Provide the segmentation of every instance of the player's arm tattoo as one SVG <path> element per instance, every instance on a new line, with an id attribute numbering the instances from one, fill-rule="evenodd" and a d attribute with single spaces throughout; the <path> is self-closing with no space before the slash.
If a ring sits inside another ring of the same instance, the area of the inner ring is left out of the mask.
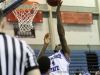
<path id="1" fill-rule="evenodd" d="M 46 49 L 48 45 L 49 44 L 44 44 L 38 55 L 37 59 L 38 59 L 45 54 Z"/>
<path id="2" fill-rule="evenodd" d="M 57 29 L 60 41 L 60 42 L 62 46 L 62 50 L 66 57 L 69 59 L 70 53 L 70 51 L 65 38 L 65 32 L 61 18 L 60 10 L 60 6 L 58 5 L 56 12 L 57 16 Z"/>

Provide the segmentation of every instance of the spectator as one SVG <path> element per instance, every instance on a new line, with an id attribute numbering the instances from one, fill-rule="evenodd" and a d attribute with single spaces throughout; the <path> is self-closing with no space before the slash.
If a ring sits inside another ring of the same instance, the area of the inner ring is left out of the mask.
<path id="1" fill-rule="evenodd" d="M 73 74 L 76 75 L 82 75 L 80 71 L 78 70 L 80 69 L 76 69 L 75 73 Z"/>
<path id="2" fill-rule="evenodd" d="M 100 75 L 100 70 L 96 72 L 95 75 Z"/>
<path id="3" fill-rule="evenodd" d="M 84 70 L 83 75 L 92 75 L 86 70 Z"/>

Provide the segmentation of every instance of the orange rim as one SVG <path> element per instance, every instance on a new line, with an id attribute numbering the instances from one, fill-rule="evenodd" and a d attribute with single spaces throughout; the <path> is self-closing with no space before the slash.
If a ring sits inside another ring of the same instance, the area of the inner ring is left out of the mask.
<path id="1" fill-rule="evenodd" d="M 31 1 L 27 1 L 25 2 L 21 5 L 28 4 L 37 4 L 39 6 L 41 5 L 37 2 Z M 18 9 L 14 9 L 18 12 L 23 11 L 23 10 Z M 25 11 L 33 9 L 34 8 L 28 8 L 30 9 L 25 9 Z"/>
<path id="2" fill-rule="evenodd" d="M 36 4 L 41 5 L 37 2 L 31 1 L 27 1 L 22 4 Z"/>

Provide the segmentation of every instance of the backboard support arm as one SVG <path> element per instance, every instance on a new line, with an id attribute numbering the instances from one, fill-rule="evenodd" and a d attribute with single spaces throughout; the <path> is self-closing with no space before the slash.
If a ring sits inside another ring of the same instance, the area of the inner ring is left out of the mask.
<path id="1" fill-rule="evenodd" d="M 9 13 L 18 7 L 22 4 L 28 0 L 18 0 L 3 10 L 4 16 L 4 17 L 7 16 L 8 12 Z"/>

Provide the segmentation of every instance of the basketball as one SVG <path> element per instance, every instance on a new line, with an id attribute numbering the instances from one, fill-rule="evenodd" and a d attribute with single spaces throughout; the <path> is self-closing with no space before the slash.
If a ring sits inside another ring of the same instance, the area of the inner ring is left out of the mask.
<path id="1" fill-rule="evenodd" d="M 47 3 L 51 6 L 57 6 L 58 2 L 62 1 L 60 0 L 47 0 Z"/>

